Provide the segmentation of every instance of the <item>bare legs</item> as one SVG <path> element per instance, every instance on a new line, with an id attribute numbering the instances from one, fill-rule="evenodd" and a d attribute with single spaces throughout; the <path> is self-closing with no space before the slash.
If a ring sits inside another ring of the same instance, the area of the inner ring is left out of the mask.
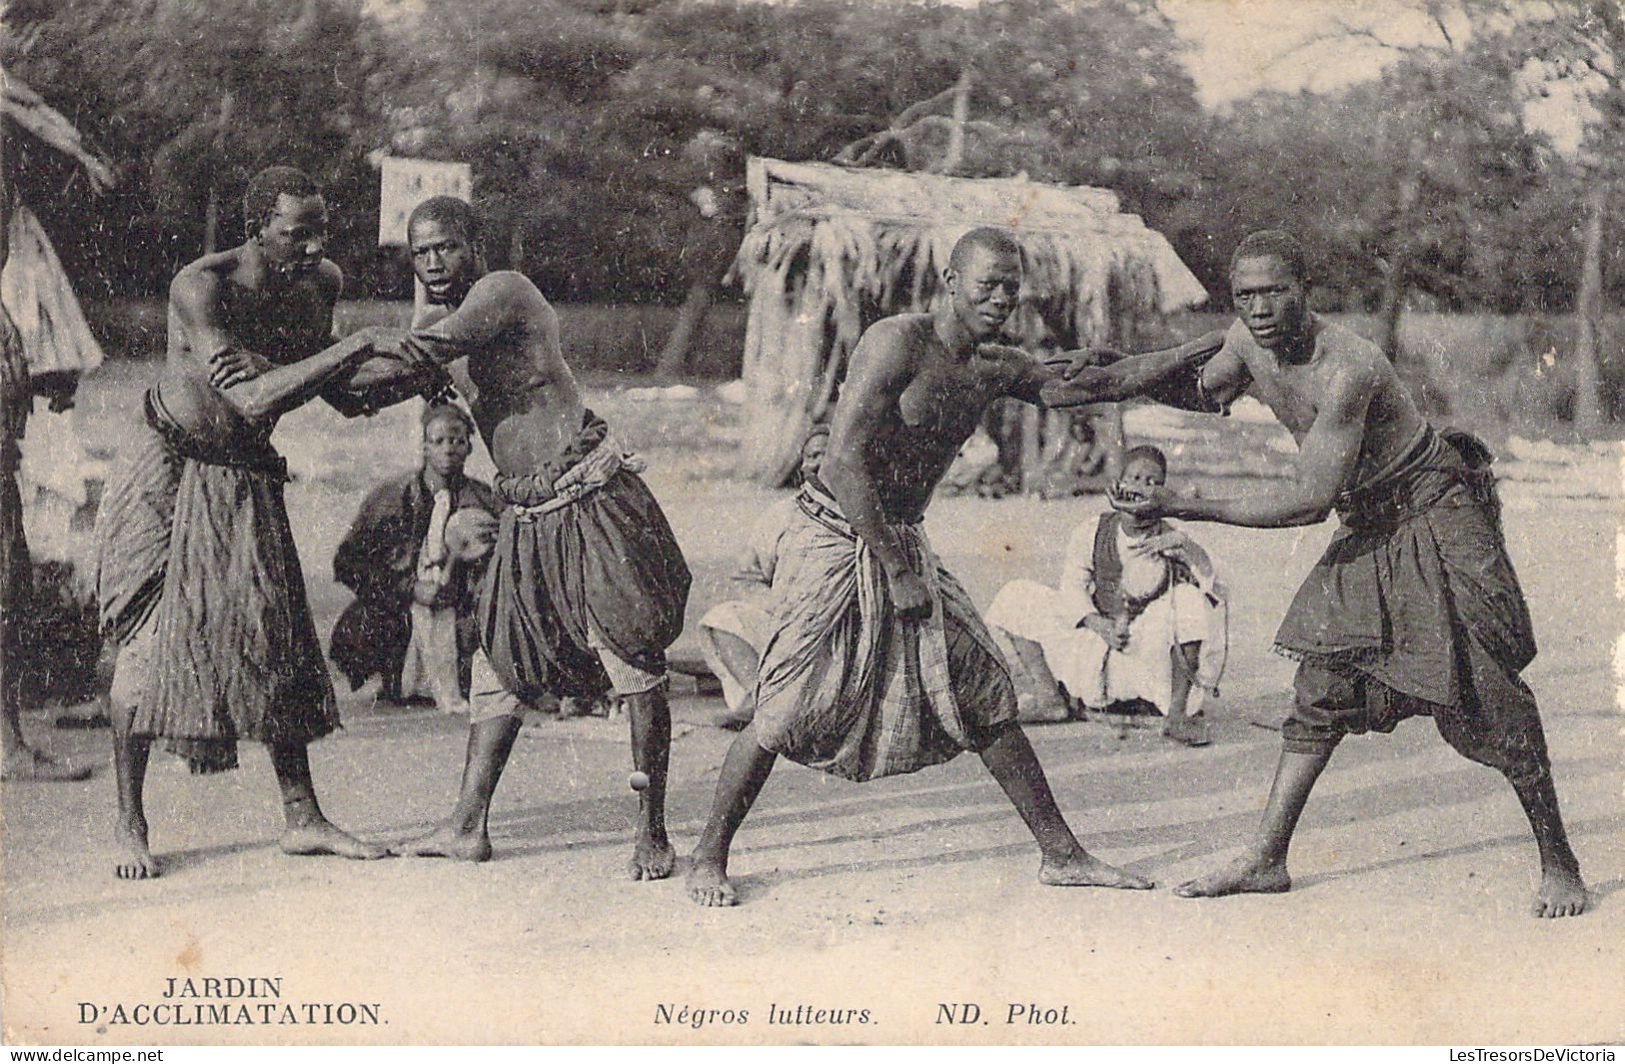
<path id="1" fill-rule="evenodd" d="M 330 855 L 367 860 L 385 857 L 389 852 L 386 847 L 361 841 L 336 827 L 325 816 L 320 809 L 311 776 L 307 744 L 301 742 L 273 743 L 269 747 L 283 802 L 285 830 L 279 846 L 285 854 L 303 856 Z"/>
<path id="2" fill-rule="evenodd" d="M 1175 887 L 1175 893 L 1184 897 L 1211 897 L 1242 893 L 1279 893 L 1291 888 L 1286 859 L 1293 832 L 1314 784 L 1329 760 L 1334 747 L 1329 746 L 1312 753 L 1283 749 L 1263 816 L 1247 853 L 1223 869 Z"/>
<path id="3" fill-rule="evenodd" d="M 115 829 L 115 876 L 124 879 L 146 879 L 158 875 L 158 866 L 148 847 L 148 825 L 145 817 L 143 792 L 152 739 L 132 736 L 128 733 L 128 719 L 120 720 L 116 712 L 114 718 L 114 741 L 115 771 L 119 809 Z"/>
<path id="4" fill-rule="evenodd" d="M 333 855 L 356 859 L 374 859 L 387 855 L 386 848 L 364 842 L 340 830 L 323 816 L 312 782 L 306 743 L 272 744 L 271 755 L 283 802 L 285 829 L 279 846 L 286 855 Z M 158 865 L 150 851 L 144 805 L 144 785 L 153 739 L 129 734 L 128 712 L 116 714 L 114 733 L 115 770 L 119 808 L 115 829 L 115 876 L 125 879 L 144 879 L 158 876 Z"/>
<path id="5" fill-rule="evenodd" d="M 996 738 L 980 756 L 1031 831 L 1041 850 L 1040 882 L 1060 886 L 1103 886 L 1148 890 L 1152 883 L 1099 861 L 1084 850 L 1065 823 L 1032 748 L 1017 724 L 1002 725 Z M 688 877 L 689 894 L 699 904 L 707 906 L 735 905 L 737 894 L 727 875 L 727 862 L 732 840 L 772 769 L 776 755 L 758 745 L 754 725 L 742 731 L 730 749 L 722 769 L 710 818 L 696 850 Z"/>
<path id="6" fill-rule="evenodd" d="M 91 774 L 89 767 L 74 767 L 54 759 L 26 744 L 21 726 L 21 698 L 16 660 L 20 649 L 17 644 L 15 629 L 17 622 L 13 617 L 0 619 L 0 679 L 0 779 L 10 780 L 57 781 L 78 781 L 88 779 Z M 15 608 L 10 602 L 0 603 L 0 610 L 9 611 Z M 0 564 L 13 565 L 13 559 L 7 554 Z M 7 579 L 7 574 L 0 574 L 0 579 Z M 0 473 L 10 479 L 10 473 Z"/>
<path id="7" fill-rule="evenodd" d="M 1017 810 L 1037 841 L 1041 853 L 1040 882 L 1057 886 L 1099 886 L 1132 889 L 1150 889 L 1154 883 L 1100 861 L 1087 853 L 1073 835 L 1059 810 L 1038 760 L 1021 728 L 1014 723 L 1001 726 L 997 739 L 981 752 L 981 759 Z"/>
<path id="8" fill-rule="evenodd" d="M 1178 886 L 1174 892 L 1185 897 L 1212 897 L 1243 893 L 1274 893 L 1289 890 L 1291 883 L 1287 870 L 1287 854 L 1292 835 L 1311 790 L 1331 756 L 1332 748 L 1314 753 L 1283 750 L 1261 823 L 1246 853 L 1226 867 Z M 1542 881 L 1531 909 L 1533 915 L 1546 918 L 1576 915 L 1584 911 L 1588 899 L 1577 861 L 1566 836 L 1551 775 L 1547 772 L 1532 781 L 1511 782 L 1528 818 L 1539 849 Z"/>
<path id="9" fill-rule="evenodd" d="M 1538 917 L 1549 918 L 1579 915 L 1587 906 L 1587 895 L 1576 858 L 1569 843 L 1560 815 L 1553 781 L 1549 771 L 1533 781 L 1511 782 L 1529 821 L 1539 849 L 1542 878 L 1531 912 Z"/>
<path id="10" fill-rule="evenodd" d="M 471 723 L 459 796 L 449 817 L 429 835 L 399 845 L 393 849 L 401 855 L 441 857 L 477 862 L 488 860 L 492 853 L 488 830 L 490 804 L 522 723 L 520 717 L 505 714 Z"/>
<path id="11" fill-rule="evenodd" d="M 671 735 L 671 717 L 663 686 L 652 690 L 628 695 L 624 699 L 630 719 L 632 754 L 635 769 L 648 777 L 648 786 L 639 792 L 638 824 L 634 852 L 628 866 L 628 875 L 635 880 L 657 880 L 669 877 L 675 865 L 675 853 L 667 837 L 664 815 Z"/>
<path id="12" fill-rule="evenodd" d="M 731 745 L 720 772 L 713 806 L 702 836 L 693 854 L 686 884 L 691 898 L 701 906 L 730 906 L 737 903 L 736 890 L 727 877 L 727 864 L 733 838 L 759 794 L 774 765 L 777 754 L 760 747 L 753 724 L 745 727 Z"/>
<path id="13" fill-rule="evenodd" d="M 400 844 L 394 851 L 403 855 L 441 857 L 478 862 L 488 860 L 492 854 L 488 825 L 492 798 L 520 730 L 521 718 L 506 714 L 471 724 L 459 796 L 450 815 L 436 830 L 426 836 Z M 649 784 L 639 795 L 639 815 L 634 852 L 627 869 L 632 879 L 660 879 L 670 876 L 676 857 L 667 837 L 664 816 L 671 731 L 670 713 L 663 688 L 622 696 L 630 719 L 634 768 L 648 776 Z"/>
<path id="14" fill-rule="evenodd" d="M 1195 641 L 1175 645 L 1170 652 L 1171 682 L 1171 696 L 1162 735 L 1191 747 L 1207 745 L 1211 739 L 1206 720 L 1202 716 L 1188 712 L 1189 701 L 1199 663 L 1201 642 Z"/>

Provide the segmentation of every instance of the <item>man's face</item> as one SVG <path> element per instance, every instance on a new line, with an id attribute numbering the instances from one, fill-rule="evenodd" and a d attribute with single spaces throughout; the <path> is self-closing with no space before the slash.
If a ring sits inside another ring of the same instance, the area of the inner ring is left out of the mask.
<path id="1" fill-rule="evenodd" d="M 476 259 L 474 250 L 465 236 L 456 228 L 433 218 L 419 218 L 410 226 L 408 237 L 414 271 L 418 279 L 424 286 L 431 302 L 457 304 L 476 280 Z"/>
<path id="2" fill-rule="evenodd" d="M 258 238 L 262 253 L 275 271 L 291 275 L 307 274 L 315 270 L 323 259 L 327 234 L 327 213 L 325 201 L 321 195 L 297 196 L 284 193 L 278 197 L 273 214 L 259 227 Z"/>
<path id="3" fill-rule="evenodd" d="M 811 437 L 805 442 L 802 450 L 801 467 L 801 472 L 803 479 L 811 478 L 817 475 L 827 448 L 829 438 L 827 433 L 821 433 Z"/>
<path id="4" fill-rule="evenodd" d="M 467 427 L 460 419 L 452 417 L 438 417 L 425 427 L 423 443 L 423 456 L 426 464 L 442 477 L 460 476 L 471 451 L 471 443 Z"/>
<path id="5" fill-rule="evenodd" d="M 973 249 L 961 272 L 950 268 L 945 276 L 955 316 L 978 341 L 990 340 L 999 335 L 1006 321 L 1015 308 L 1022 282 L 1022 268 L 1018 255 L 979 246 Z"/>
<path id="6" fill-rule="evenodd" d="M 1302 336 L 1306 319 L 1306 296 L 1304 282 L 1278 254 L 1265 254 L 1241 258 L 1232 270 L 1231 285 L 1235 309 L 1257 344 L 1267 350 L 1277 350 Z"/>
<path id="7" fill-rule="evenodd" d="M 1117 486 L 1117 494 L 1126 500 L 1133 501 L 1141 501 L 1151 498 L 1156 489 L 1163 486 L 1166 478 L 1162 468 L 1154 461 L 1148 458 L 1138 457 L 1127 461 L 1120 475 Z"/>

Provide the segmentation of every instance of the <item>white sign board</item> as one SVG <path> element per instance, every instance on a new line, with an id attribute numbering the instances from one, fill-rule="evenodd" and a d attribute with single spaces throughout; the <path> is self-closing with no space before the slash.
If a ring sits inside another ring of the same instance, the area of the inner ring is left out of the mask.
<path id="1" fill-rule="evenodd" d="M 381 190 L 379 228 L 379 246 L 397 245 L 404 246 L 407 242 L 407 220 L 412 210 L 420 203 L 433 196 L 448 195 L 472 202 L 472 172 L 469 164 L 393 157 L 385 157 L 381 162 Z"/>

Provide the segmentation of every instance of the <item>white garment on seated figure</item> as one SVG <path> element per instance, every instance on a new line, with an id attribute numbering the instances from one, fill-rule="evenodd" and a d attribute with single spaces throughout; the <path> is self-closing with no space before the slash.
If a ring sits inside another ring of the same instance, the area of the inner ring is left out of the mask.
<path id="1" fill-rule="evenodd" d="M 1178 583 L 1152 600 L 1130 625 L 1127 650 L 1114 652 L 1100 635 L 1077 624 L 1096 610 L 1093 601 L 1093 551 L 1096 522 L 1090 519 L 1077 527 L 1068 541 L 1058 590 L 1030 580 L 1011 580 L 998 594 L 985 616 L 989 624 L 1040 645 L 1052 674 L 1070 694 L 1092 708 L 1104 708 L 1116 702 L 1140 697 L 1166 714 L 1172 700 L 1172 649 L 1182 643 L 1201 642 L 1203 648 L 1187 711 L 1198 712 L 1204 694 L 1216 693 L 1227 653 L 1227 612 L 1222 588 L 1211 569 L 1191 572 L 1198 584 Z M 1158 556 L 1140 557 L 1127 550 L 1133 540 L 1119 528 L 1117 546 L 1122 565 L 1121 587 L 1126 597 L 1136 598 L 1155 593 L 1170 577 L 1170 562 Z"/>
<path id="2" fill-rule="evenodd" d="M 771 586 L 777 562 L 780 539 L 796 507 L 795 495 L 776 501 L 753 527 L 751 535 L 730 578 L 749 588 L 746 597 L 722 602 L 713 607 L 702 617 L 700 624 L 707 637 L 699 639 L 704 660 L 722 684 L 724 700 L 730 710 L 738 710 L 748 693 L 717 651 L 708 632 L 723 632 L 742 640 L 760 656 L 772 631 L 773 598 Z"/>
<path id="3" fill-rule="evenodd" d="M 414 602 L 410 610 L 412 633 L 402 671 L 400 688 L 403 698 L 429 697 L 446 713 L 468 713 L 470 708 L 459 683 L 456 612 L 452 607 L 430 607 Z M 418 578 L 444 587 L 454 563 L 449 555 L 445 540 L 446 526 L 451 514 L 451 492 L 446 488 L 435 493 L 428 531 L 419 553 Z"/>

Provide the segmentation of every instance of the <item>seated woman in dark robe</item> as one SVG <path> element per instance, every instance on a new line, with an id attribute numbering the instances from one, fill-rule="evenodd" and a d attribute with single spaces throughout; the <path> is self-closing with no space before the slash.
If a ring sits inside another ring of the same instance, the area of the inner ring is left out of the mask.
<path id="1" fill-rule="evenodd" d="M 459 406 L 445 404 L 428 407 L 423 416 L 422 465 L 417 471 L 386 480 L 369 494 L 334 557 L 334 578 L 357 595 L 335 624 L 328 654 L 356 690 L 374 675 L 381 676 L 381 697 L 395 703 L 426 695 L 450 713 L 466 707 L 470 657 L 478 642 L 474 607 L 496 521 L 497 503 L 489 486 L 464 475 L 464 465 L 471 451 L 472 422 Z M 455 690 L 447 672 L 456 672 Z"/>

